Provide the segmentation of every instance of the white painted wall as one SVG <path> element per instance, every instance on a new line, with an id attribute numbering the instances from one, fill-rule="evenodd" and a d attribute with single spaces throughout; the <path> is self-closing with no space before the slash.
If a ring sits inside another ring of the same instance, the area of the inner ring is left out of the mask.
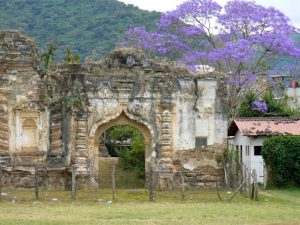
<path id="1" fill-rule="evenodd" d="M 198 80 L 197 83 L 198 89 L 198 93 L 199 97 L 198 98 L 196 107 L 198 110 L 196 117 L 195 123 L 196 131 L 195 136 L 207 136 L 208 140 L 207 144 L 210 145 L 219 144 L 223 144 L 226 139 L 227 135 L 227 116 L 224 112 L 220 105 L 218 105 L 219 101 L 217 93 L 218 84 L 216 80 Z"/>
<path id="2" fill-rule="evenodd" d="M 216 134 L 215 123 L 215 114 L 217 110 L 215 109 L 217 98 L 216 100 L 217 81 L 215 80 L 198 80 L 197 84 L 198 86 L 198 95 L 199 95 L 196 106 L 198 110 L 197 118 L 195 122 L 195 126 L 197 131 L 195 136 L 201 136 L 201 134 L 205 134 L 208 138 L 207 143 L 209 145 L 213 145 L 218 134 Z M 202 127 L 205 128 L 201 132 Z"/>
<path id="3" fill-rule="evenodd" d="M 180 80 L 179 82 L 183 93 L 178 93 L 176 103 L 175 114 L 172 116 L 175 117 L 172 121 L 176 121 L 172 123 L 173 137 L 173 141 L 175 149 L 179 150 L 183 150 L 194 149 L 195 145 L 195 113 L 193 109 L 194 105 L 195 105 L 194 100 L 195 96 L 194 95 L 194 83 L 189 80 Z"/>
<path id="4" fill-rule="evenodd" d="M 258 137 L 253 137 L 243 136 L 239 130 L 236 134 L 233 138 L 229 138 L 228 141 L 229 150 L 231 150 L 230 147 L 232 144 L 234 147 L 234 151 L 236 151 L 236 147 L 238 144 L 239 153 L 241 152 L 240 149 L 242 145 L 242 161 L 245 166 L 251 171 L 255 169 L 257 173 L 257 181 L 263 183 L 264 179 L 264 163 L 263 158 L 260 154 L 260 156 L 255 156 L 254 153 L 254 146 L 262 146 L 264 141 L 267 137 L 262 136 Z M 249 146 L 249 155 L 246 154 L 246 146 Z"/>
<path id="5" fill-rule="evenodd" d="M 287 88 L 286 93 L 289 98 L 288 100 L 289 102 L 288 101 L 289 105 L 293 108 L 297 108 L 300 109 L 300 88 L 298 87 L 296 88 Z"/>
<path id="6" fill-rule="evenodd" d="M 215 79 L 199 80 L 197 82 L 197 90 L 193 81 L 189 80 L 180 80 L 179 82 L 182 89 L 182 93 L 178 95 L 176 102 L 177 107 L 176 108 L 173 117 L 173 134 L 174 140 L 173 138 L 174 147 L 178 150 L 184 150 L 195 149 L 195 137 L 207 137 L 207 145 L 223 144 L 227 136 L 227 117 L 218 104 L 217 87 L 218 83 Z M 197 98 L 195 92 L 196 90 L 198 91 Z M 197 101 L 195 105 L 195 100 Z"/>

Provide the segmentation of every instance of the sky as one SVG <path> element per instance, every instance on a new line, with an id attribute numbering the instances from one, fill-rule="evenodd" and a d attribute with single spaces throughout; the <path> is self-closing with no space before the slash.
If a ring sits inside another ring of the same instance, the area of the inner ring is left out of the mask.
<path id="1" fill-rule="evenodd" d="M 278 9 L 287 15 L 290 19 L 292 24 L 297 27 L 300 28 L 300 0 L 256 0 L 255 2 L 264 6 L 272 6 Z M 186 0 L 164 0 L 166 1 L 160 0 L 118 0 L 125 3 L 130 4 L 137 6 L 142 9 L 151 10 L 162 11 L 160 12 L 169 11 L 177 8 L 175 7 Z M 220 4 L 224 5 L 227 1 L 225 0 L 214 0 L 216 1 Z"/>

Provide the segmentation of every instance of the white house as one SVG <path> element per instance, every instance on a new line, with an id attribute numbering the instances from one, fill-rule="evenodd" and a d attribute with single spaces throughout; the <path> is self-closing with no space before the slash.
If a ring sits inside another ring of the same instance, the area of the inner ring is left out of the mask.
<path id="1" fill-rule="evenodd" d="M 233 149 L 239 152 L 240 161 L 244 164 L 247 169 L 251 171 L 255 169 L 257 173 L 257 181 L 263 183 L 264 181 L 264 162 L 261 154 L 261 150 L 263 145 L 263 141 L 267 138 L 277 135 L 300 135 L 300 120 L 292 118 L 275 117 L 277 118 L 238 118 L 233 120 L 230 125 L 228 129 L 228 141 L 229 149 Z"/>

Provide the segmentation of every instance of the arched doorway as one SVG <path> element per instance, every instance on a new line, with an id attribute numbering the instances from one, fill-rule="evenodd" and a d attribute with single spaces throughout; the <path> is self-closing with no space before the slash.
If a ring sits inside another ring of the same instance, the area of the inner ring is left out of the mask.
<path id="1" fill-rule="evenodd" d="M 116 188 L 141 188 L 145 186 L 145 152 L 144 137 L 139 131 L 139 130 L 126 124 L 114 126 L 105 131 L 100 137 L 99 143 L 99 161 L 98 180 L 100 188 L 110 188 L 112 183 L 112 171 L 114 165 L 115 175 Z"/>
<path id="2" fill-rule="evenodd" d="M 149 171 L 147 169 L 151 162 L 152 158 L 152 136 L 150 130 L 147 126 L 142 123 L 130 118 L 123 112 L 119 116 L 112 118 L 106 120 L 101 123 L 95 124 L 90 133 L 90 149 L 93 149 L 94 169 L 97 170 L 99 187 L 103 187 L 101 183 L 103 180 L 101 177 L 101 168 L 105 167 L 105 163 L 112 165 L 113 161 L 117 161 L 116 157 L 111 157 L 107 149 L 103 149 L 105 147 L 101 140 L 102 135 L 108 130 L 114 127 L 121 125 L 127 125 L 139 131 L 143 137 L 144 143 L 144 153 L 145 171 Z M 111 172 L 110 177 L 111 179 Z"/>

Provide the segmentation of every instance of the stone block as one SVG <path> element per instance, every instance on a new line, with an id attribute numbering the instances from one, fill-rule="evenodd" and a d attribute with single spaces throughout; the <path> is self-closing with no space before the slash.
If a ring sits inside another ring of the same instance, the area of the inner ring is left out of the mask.
<path id="1" fill-rule="evenodd" d="M 195 183 L 195 186 L 198 187 L 202 188 L 206 186 L 205 185 L 203 182 L 199 182 Z"/>
<path id="2" fill-rule="evenodd" d="M 186 176 L 189 177 L 196 177 L 197 173 L 188 172 L 187 174 L 186 172 Z"/>

